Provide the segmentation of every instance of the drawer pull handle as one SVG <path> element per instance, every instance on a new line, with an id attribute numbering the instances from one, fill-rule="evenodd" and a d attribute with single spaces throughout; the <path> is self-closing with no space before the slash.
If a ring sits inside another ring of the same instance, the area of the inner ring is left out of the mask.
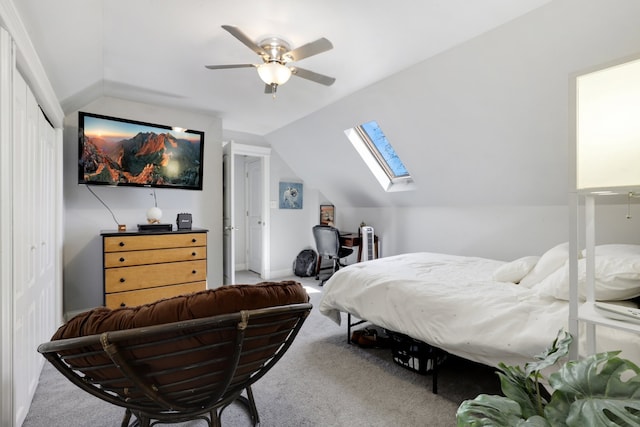
<path id="1" fill-rule="evenodd" d="M 192 241 L 192 243 L 196 243 L 197 241 L 197 239 L 193 238 Z"/>
<path id="2" fill-rule="evenodd" d="M 125 282 L 125 278 L 120 278 L 119 282 L 120 280 L 120 283 L 124 283 Z"/>
<path id="3" fill-rule="evenodd" d="M 121 262 L 124 262 L 125 260 L 126 259 L 122 257 L 118 260 Z"/>
<path id="4" fill-rule="evenodd" d="M 194 270 L 193 269 L 192 274 L 196 274 L 197 272 L 198 271 Z"/>
<path id="5" fill-rule="evenodd" d="M 125 245 L 125 243 L 121 241 L 120 243 L 119 241 L 119 246 L 122 247 L 126 246 Z"/>
<path id="6" fill-rule="evenodd" d="M 196 256 L 197 255 L 196 252 L 192 252 L 192 256 Z"/>
<path id="7" fill-rule="evenodd" d="M 120 305 L 120 307 L 126 307 L 126 305 L 123 301 Z"/>

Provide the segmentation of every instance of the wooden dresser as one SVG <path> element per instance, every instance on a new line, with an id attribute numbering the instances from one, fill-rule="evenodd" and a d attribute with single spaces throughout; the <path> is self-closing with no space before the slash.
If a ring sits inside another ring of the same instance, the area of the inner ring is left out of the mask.
<path id="1" fill-rule="evenodd" d="M 139 305 L 174 296 L 206 289 L 207 239 L 207 230 L 201 229 L 168 231 L 166 232 L 128 232 L 106 231 L 101 232 L 103 244 L 104 294 L 104 305 L 110 308 Z"/>

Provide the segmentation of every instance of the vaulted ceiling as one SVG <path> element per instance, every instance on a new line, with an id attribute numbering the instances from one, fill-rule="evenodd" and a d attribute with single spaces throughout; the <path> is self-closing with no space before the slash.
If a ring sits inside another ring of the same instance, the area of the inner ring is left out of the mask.
<path id="1" fill-rule="evenodd" d="M 53 1 L 17 0 L 16 4 L 64 111 L 71 112 L 102 96 L 109 96 L 215 114 L 222 118 L 224 129 L 260 135 L 268 134 L 348 95 L 500 25 L 551 1 L 549 0 L 417 0 L 394 2 L 375 0 L 335 0 L 317 1 L 281 0 L 61 0 Z M 324 36 L 335 46 L 332 50 L 301 60 L 297 66 L 337 78 L 333 85 L 325 86 L 295 76 L 278 90 L 276 99 L 264 93 L 264 85 L 253 68 L 222 70 L 206 70 L 206 64 L 261 63 L 261 58 L 220 27 L 234 24 L 255 42 L 277 34 L 294 48 Z"/>
<path id="2" fill-rule="evenodd" d="M 320 191 L 325 200 L 342 207 L 387 207 L 564 205 L 571 174 L 571 75 L 640 52 L 640 3 L 636 0 L 410 0 L 392 3 L 379 0 L 321 1 L 281 0 L 14 0 L 64 111 L 70 113 L 100 98 L 111 97 L 214 115 L 222 119 L 223 136 L 269 144 L 293 172 L 291 176 Z M 275 99 L 266 93 L 254 67 L 208 71 L 207 64 L 257 64 L 261 58 L 220 26 L 236 25 L 254 42 L 277 34 L 294 48 L 326 36 L 334 48 L 293 64 L 336 78 L 334 85 L 324 86 L 296 76 L 278 89 Z M 344 130 L 372 119 L 377 119 L 416 182 L 416 191 L 387 193 L 379 185 L 347 141 Z"/>

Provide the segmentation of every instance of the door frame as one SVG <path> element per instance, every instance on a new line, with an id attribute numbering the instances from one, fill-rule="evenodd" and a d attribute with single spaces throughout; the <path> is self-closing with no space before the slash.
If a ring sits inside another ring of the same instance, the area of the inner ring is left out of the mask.
<path id="1" fill-rule="evenodd" d="M 229 156 L 229 161 L 230 165 L 234 165 L 236 156 L 248 156 L 260 158 L 262 173 L 262 216 L 264 225 L 262 228 L 262 259 L 260 275 L 262 279 L 267 280 L 271 278 L 270 243 L 270 193 L 269 189 L 270 167 L 270 160 L 271 148 L 238 143 L 232 140 L 226 143 L 223 152 Z M 236 185 L 244 185 L 244 183 L 236 183 L 232 177 L 229 184 L 223 188 L 223 192 L 229 191 L 233 196 Z M 225 244 L 223 249 L 225 253 L 225 257 L 234 257 L 233 246 Z M 236 225 L 232 223 L 230 226 L 231 239 L 235 241 L 235 234 L 233 229 Z M 233 223 L 233 209 L 235 208 L 231 206 L 230 218 Z M 228 195 L 222 195 L 225 200 Z"/>
<path id="2" fill-rule="evenodd" d="M 3 202 L 0 208 L 0 284 L 0 349 L 0 380 L 3 386 L 8 388 L 0 394 L 0 425 L 13 425 L 14 419 L 13 384 L 15 379 L 13 373 L 13 324 L 13 250 L 12 203 L 4 203 L 5 200 L 12 200 L 12 161 L 13 157 L 12 148 L 12 107 L 13 103 L 12 72 L 15 66 L 12 48 L 13 44 L 8 32 L 0 27 L 0 91 L 3 95 L 0 99 L 0 194 Z M 11 57 L 11 61 L 4 60 Z"/>
<path id="3" fill-rule="evenodd" d="M 252 271 L 252 258 L 251 256 L 253 244 L 253 237 L 259 236 L 259 246 L 261 249 L 259 252 L 259 263 L 257 263 L 259 270 L 262 264 L 263 246 L 262 238 L 263 220 L 262 216 L 263 214 L 262 204 L 263 205 L 262 195 L 263 189 L 262 162 L 260 158 L 247 156 L 244 163 L 245 189 L 245 209 L 247 213 L 245 216 L 245 226 L 246 230 L 245 237 L 245 248 L 246 266 L 247 270 Z M 250 213 L 251 199 L 254 194 L 259 192 L 256 198 L 260 200 L 260 218 L 258 223 L 260 232 L 252 232 L 252 225 Z M 253 172 L 260 177 L 260 185 L 253 185 L 249 175 L 250 170 L 249 166 L 257 165 L 257 172 Z"/>
<path id="4" fill-rule="evenodd" d="M 223 157 L 222 161 L 223 173 L 223 213 L 222 218 L 223 242 L 223 283 L 226 285 L 235 283 L 235 226 L 233 225 L 234 209 L 234 193 L 233 189 L 234 173 L 234 167 L 233 154 L 231 153 L 232 143 L 226 143 L 223 148 Z"/>

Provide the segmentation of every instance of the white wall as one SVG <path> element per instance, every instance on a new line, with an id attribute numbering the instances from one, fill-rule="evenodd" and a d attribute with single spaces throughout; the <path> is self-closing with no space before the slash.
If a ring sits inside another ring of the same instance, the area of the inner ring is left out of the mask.
<path id="1" fill-rule="evenodd" d="M 291 167 L 312 186 L 321 190 L 338 205 L 358 207 L 398 206 L 501 205 L 565 205 L 568 189 L 570 76 L 578 71 L 640 52 L 639 2 L 632 0 L 557 0 L 500 27 L 372 85 L 264 137 Z M 344 129 L 376 119 L 415 179 L 417 191 L 385 194 L 344 136 Z M 326 174 L 329 166 L 334 173 Z"/>
<path id="2" fill-rule="evenodd" d="M 83 111 L 166 125 L 176 125 L 205 132 L 203 191 L 168 189 L 156 189 L 158 206 L 163 212 L 163 222 L 174 224 L 178 212 L 191 212 L 193 216 L 193 226 L 208 229 L 208 287 L 215 287 L 222 283 L 222 124 L 219 118 L 201 114 L 131 102 L 113 98 L 102 98 L 84 107 Z M 64 239 L 64 300 L 65 312 L 75 312 L 102 305 L 103 301 L 102 246 L 100 230 L 116 230 L 116 223 L 109 212 L 89 191 L 84 185 L 78 185 L 77 176 L 78 142 L 78 119 L 76 111 L 65 118 L 64 139 L 64 196 L 65 216 Z M 125 223 L 128 230 L 137 230 L 137 224 L 146 222 L 146 210 L 154 205 L 152 190 L 147 188 L 101 187 L 91 187 L 114 213 L 119 223 Z"/>
<path id="3" fill-rule="evenodd" d="M 538 253 L 556 242 L 568 240 L 568 196 L 571 153 L 569 147 L 571 76 L 575 73 L 612 60 L 640 53 L 640 2 L 633 0 L 556 0 L 517 19 L 351 95 L 265 137 L 275 150 L 308 185 L 319 189 L 335 204 L 340 228 L 354 228 L 362 221 L 370 223 L 383 235 L 383 253 L 390 254 L 418 250 L 430 250 L 511 259 L 520 254 Z M 377 120 L 416 181 L 417 191 L 385 194 L 344 137 L 343 130 L 373 119 Z"/>
<path id="4" fill-rule="evenodd" d="M 271 260 L 273 277 L 280 277 L 292 274 L 292 265 L 296 256 L 302 249 L 314 247 L 311 226 L 317 223 L 319 216 L 318 190 L 310 187 L 295 174 L 287 164 L 283 161 L 278 152 L 272 151 L 271 164 L 270 198 L 272 202 L 271 215 Z M 279 209 L 279 181 L 303 182 L 303 209 Z"/>
<path id="5" fill-rule="evenodd" d="M 559 206 L 494 206 L 399 208 L 364 209 L 360 208 L 344 208 L 338 211 L 338 220 L 351 224 L 358 224 L 363 221 L 372 226 L 379 237 L 382 255 L 387 256 L 403 253 L 424 251 L 493 258 L 507 261 L 528 255 L 539 255 L 557 243 L 569 241 L 569 213 L 567 205 Z M 623 204 L 597 205 L 596 212 L 598 224 L 596 239 L 598 243 L 640 243 L 640 206 L 635 202 L 631 208 L 632 218 L 626 219 L 627 206 Z"/>

